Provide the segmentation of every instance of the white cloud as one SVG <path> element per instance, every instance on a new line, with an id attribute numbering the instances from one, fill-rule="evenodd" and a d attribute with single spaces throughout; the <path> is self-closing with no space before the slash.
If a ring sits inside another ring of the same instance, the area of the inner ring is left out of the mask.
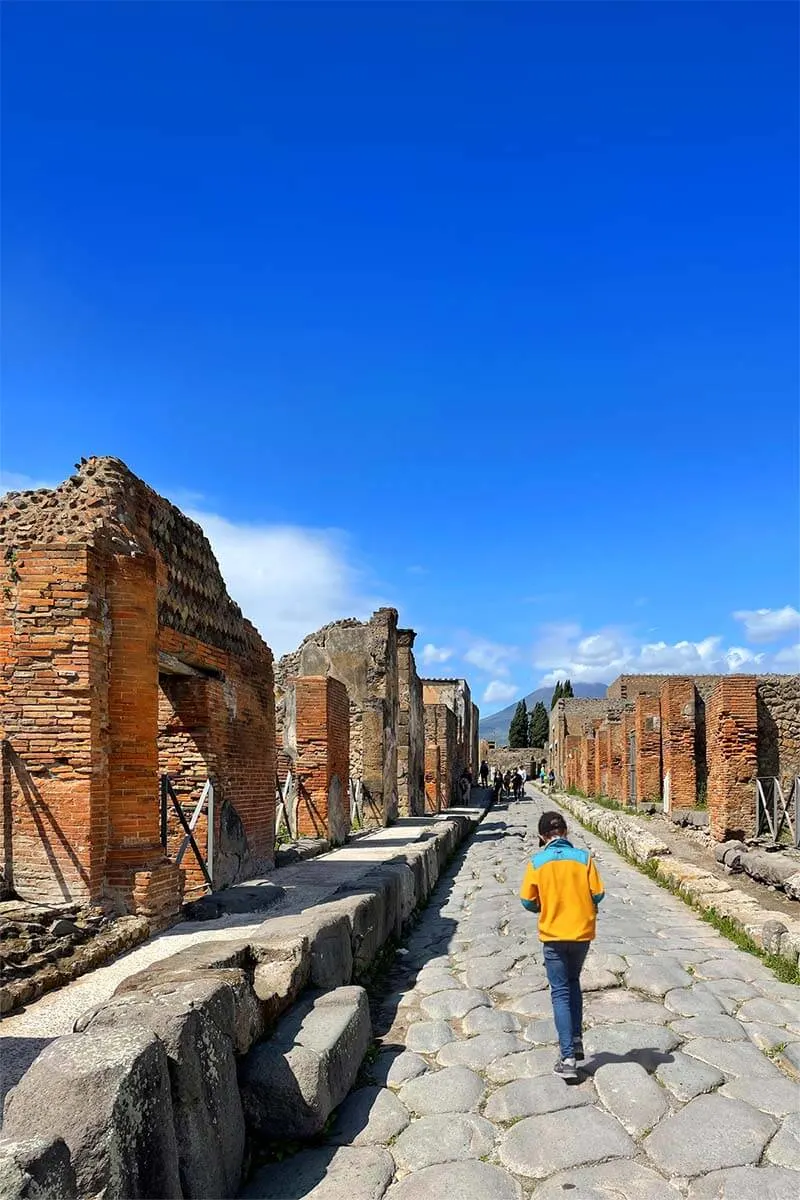
<path id="1" fill-rule="evenodd" d="M 586 634 L 575 623 L 544 626 L 534 649 L 534 665 L 542 671 L 541 686 L 546 686 L 568 677 L 574 682 L 611 682 L 618 674 L 724 674 L 736 672 L 757 674 L 795 669 L 798 654 L 789 648 L 772 654 L 736 645 L 726 645 L 720 636 L 710 636 L 697 641 L 681 640 L 674 643 L 663 641 L 643 641 L 625 630 L 609 628 Z"/>
<path id="2" fill-rule="evenodd" d="M 22 473 L 0 469 L 0 495 L 13 491 L 21 491 L 48 488 L 52 489 L 57 486 L 57 481 L 45 480 Z"/>
<path id="3" fill-rule="evenodd" d="M 489 703 L 506 704 L 515 698 L 518 694 L 518 689 L 516 685 L 500 680 L 492 680 L 488 685 L 485 690 L 482 698 L 484 703 Z"/>
<path id="4" fill-rule="evenodd" d="M 493 642 L 482 639 L 473 643 L 463 654 L 463 659 L 472 665 L 489 674 L 505 676 L 509 674 L 509 662 L 514 660 L 518 656 L 518 651 L 516 647 Z"/>
<path id="5" fill-rule="evenodd" d="M 426 665 L 446 662 L 453 656 L 453 649 L 438 647 L 432 643 L 428 643 L 422 648 L 421 661 Z"/>
<path id="6" fill-rule="evenodd" d="M 800 612 L 789 604 L 779 609 L 740 610 L 732 614 L 736 620 L 743 622 L 746 636 L 750 642 L 763 643 L 780 640 L 784 637 L 794 635 L 800 631 Z"/>
<path id="7" fill-rule="evenodd" d="M 241 607 L 245 616 L 254 623 L 277 657 L 299 645 L 304 637 L 330 621 L 349 616 L 365 619 L 381 604 L 380 600 L 365 593 L 362 574 L 349 560 L 346 537 L 337 531 L 291 526 L 236 524 L 216 514 L 189 509 L 188 514 L 202 526 L 217 556 L 229 593 Z"/>
<path id="8" fill-rule="evenodd" d="M 794 645 L 786 647 L 776 653 L 773 661 L 784 670 L 791 672 L 800 672 L 800 641 Z"/>

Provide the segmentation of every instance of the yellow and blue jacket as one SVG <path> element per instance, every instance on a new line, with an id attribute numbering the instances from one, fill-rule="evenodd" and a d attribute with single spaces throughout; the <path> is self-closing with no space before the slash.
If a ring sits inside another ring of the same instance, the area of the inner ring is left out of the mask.
<path id="1" fill-rule="evenodd" d="M 604 896 L 603 886 L 593 858 L 588 851 L 576 848 L 563 836 L 551 841 L 531 858 L 527 865 L 520 891 L 521 904 L 528 910 L 539 913 L 539 936 L 541 941 L 592 941 L 595 936 L 597 907 Z"/>

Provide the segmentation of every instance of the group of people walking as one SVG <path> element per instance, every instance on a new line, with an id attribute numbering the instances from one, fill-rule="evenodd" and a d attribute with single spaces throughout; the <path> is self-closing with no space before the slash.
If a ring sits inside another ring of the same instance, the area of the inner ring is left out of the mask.
<path id="1" fill-rule="evenodd" d="M 505 797 L 513 796 L 514 800 L 519 800 L 524 797 L 524 788 L 528 778 L 526 768 L 521 765 L 514 770 L 508 769 L 504 772 L 495 766 L 492 782 L 495 802 Z M 555 772 L 551 769 L 548 774 L 543 764 L 538 774 L 532 777 L 533 781 L 538 783 L 541 788 L 549 784 L 551 789 L 555 783 Z M 479 772 L 482 786 L 487 787 L 490 769 L 488 764 L 484 759 L 481 764 Z"/>

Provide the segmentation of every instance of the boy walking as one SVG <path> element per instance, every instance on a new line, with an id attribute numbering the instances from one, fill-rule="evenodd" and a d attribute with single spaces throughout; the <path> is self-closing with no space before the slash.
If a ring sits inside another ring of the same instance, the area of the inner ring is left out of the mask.
<path id="1" fill-rule="evenodd" d="M 576 1061 L 584 1059 L 582 1036 L 582 997 L 580 975 L 591 941 L 595 938 L 597 908 L 604 895 L 603 886 L 593 858 L 588 851 L 575 848 L 568 839 L 565 819 L 559 812 L 551 811 L 543 813 L 538 825 L 540 849 L 528 862 L 520 891 L 521 902 L 526 909 L 539 913 L 539 937 L 543 944 L 544 963 L 550 987 L 554 1018 L 559 1041 L 560 1056 L 554 1068 L 556 1074 L 567 1080 L 578 1080 Z"/>

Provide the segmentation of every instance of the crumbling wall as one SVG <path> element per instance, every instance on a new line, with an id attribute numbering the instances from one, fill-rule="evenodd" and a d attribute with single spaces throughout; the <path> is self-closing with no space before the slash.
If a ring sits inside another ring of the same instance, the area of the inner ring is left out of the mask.
<path id="1" fill-rule="evenodd" d="M 452 767 L 454 778 L 458 779 L 465 767 L 470 767 L 475 772 L 477 765 L 473 760 L 477 750 L 477 721 L 473 729 L 473 709 L 477 713 L 472 703 L 469 685 L 465 679 L 422 678 L 423 700 L 425 705 L 447 704 L 456 717 L 456 736 L 455 749 Z"/>
<path id="2" fill-rule="evenodd" d="M 758 709 L 755 677 L 730 676 L 720 680 L 706 704 L 706 719 L 708 734 L 708 803 L 710 829 L 716 841 L 754 837 L 756 820 L 756 779 L 758 768 Z"/>
<path id="3" fill-rule="evenodd" d="M 695 806 L 697 799 L 696 739 L 695 714 L 695 685 L 692 678 L 670 677 L 663 683 L 660 692 L 662 760 L 663 774 L 662 788 L 666 812 L 676 808 L 690 808 Z"/>
<path id="4" fill-rule="evenodd" d="M 181 874 L 166 857 L 160 841 L 158 793 L 159 761 L 168 756 L 187 779 L 198 772 L 196 738 L 188 738 L 159 692 L 159 666 L 190 668 L 218 684 L 217 717 L 209 722 L 209 744 L 223 767 L 216 780 L 218 820 L 236 813 L 245 833 L 234 871 L 271 863 L 274 816 L 274 721 L 271 652 L 228 594 L 203 530 L 137 478 L 116 458 L 84 460 L 75 475 L 57 488 L 10 494 L 0 505 L 0 546 L 4 559 L 2 688 L 9 766 L 4 775 L 4 854 L 19 892 L 31 899 L 110 899 L 118 908 L 139 910 L 157 921 L 169 918 L 180 902 Z M 168 746 L 171 722 L 177 733 L 176 747 Z M 192 742 L 186 764 L 180 755 Z"/>
<path id="5" fill-rule="evenodd" d="M 794 779 L 800 775 L 800 675 L 774 675 L 757 677 L 758 735 L 758 776 L 779 778 L 785 796 L 791 792 Z"/>
<path id="6" fill-rule="evenodd" d="M 458 802 L 458 779 L 461 772 L 458 768 L 458 724 L 456 715 L 446 703 L 426 703 L 424 707 L 424 721 L 426 756 L 426 777 L 429 764 L 433 770 L 434 756 L 428 753 L 434 747 L 437 751 L 435 758 L 438 769 L 438 780 L 435 786 L 428 787 L 428 782 L 426 778 L 426 791 L 429 796 L 438 795 L 440 807 L 445 808 Z"/>
<path id="7" fill-rule="evenodd" d="M 290 695 L 294 676 L 328 675 L 339 680 L 347 690 L 350 709 L 350 774 L 353 779 L 362 779 L 365 792 L 365 817 L 369 823 L 383 825 L 394 819 L 398 813 L 397 744 L 400 708 L 396 609 L 382 608 L 367 622 L 350 619 L 334 622 L 307 636 L 299 648 L 281 659 L 276 668 L 279 728 L 283 749 L 290 758 L 296 751 L 296 715 Z"/>

